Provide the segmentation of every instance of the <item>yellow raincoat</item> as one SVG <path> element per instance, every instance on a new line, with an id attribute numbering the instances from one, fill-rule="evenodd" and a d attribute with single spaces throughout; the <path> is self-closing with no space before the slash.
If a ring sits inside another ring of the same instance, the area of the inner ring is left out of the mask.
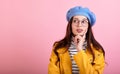
<path id="1" fill-rule="evenodd" d="M 88 50 L 84 51 L 85 50 L 80 50 L 78 53 L 73 56 L 76 63 L 79 69 L 79 74 L 103 74 L 103 72 L 105 64 L 103 53 L 102 51 L 94 50 L 96 49 L 92 47 L 93 50 L 95 54 L 95 62 L 94 60 L 95 65 L 93 65 L 91 64 L 93 59 L 93 58 L 89 51 Z M 57 51 L 59 56 L 60 60 L 59 62 L 56 62 L 58 58 L 57 57 L 55 53 L 53 52 L 55 51 L 52 51 L 50 59 L 50 62 L 48 66 L 48 74 L 72 74 L 72 64 L 70 58 L 69 53 L 70 52 L 66 51 L 66 48 L 62 48 Z"/>

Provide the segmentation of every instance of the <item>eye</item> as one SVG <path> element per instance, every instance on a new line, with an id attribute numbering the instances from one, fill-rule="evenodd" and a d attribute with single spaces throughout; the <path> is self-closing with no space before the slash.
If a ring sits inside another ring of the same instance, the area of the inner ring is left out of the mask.
<path id="1" fill-rule="evenodd" d="M 86 20 L 82 20 L 81 23 L 86 24 L 89 22 Z"/>
<path id="2" fill-rule="evenodd" d="M 74 18 L 73 23 L 78 23 L 79 21 L 75 19 Z"/>

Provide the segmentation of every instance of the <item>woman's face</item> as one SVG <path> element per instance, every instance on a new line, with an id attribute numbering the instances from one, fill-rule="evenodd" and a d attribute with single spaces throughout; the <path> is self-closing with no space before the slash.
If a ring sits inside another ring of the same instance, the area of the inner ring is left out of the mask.
<path id="1" fill-rule="evenodd" d="M 85 16 L 77 15 L 78 16 L 74 16 L 72 22 L 72 34 L 73 32 L 74 36 L 76 35 L 80 35 L 83 36 L 86 32 L 87 34 L 88 26 L 88 20 Z"/>

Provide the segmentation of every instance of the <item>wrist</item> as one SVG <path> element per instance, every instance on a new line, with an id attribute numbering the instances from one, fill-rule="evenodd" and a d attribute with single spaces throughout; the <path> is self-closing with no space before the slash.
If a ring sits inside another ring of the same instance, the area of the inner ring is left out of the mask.
<path id="1" fill-rule="evenodd" d="M 80 46 L 76 48 L 78 51 L 82 50 L 82 46 Z"/>

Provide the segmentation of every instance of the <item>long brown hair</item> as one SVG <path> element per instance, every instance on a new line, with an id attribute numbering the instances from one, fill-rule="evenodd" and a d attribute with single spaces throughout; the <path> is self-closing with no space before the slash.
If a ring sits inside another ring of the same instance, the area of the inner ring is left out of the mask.
<path id="1" fill-rule="evenodd" d="M 57 41 L 53 44 L 55 45 L 54 50 L 55 54 L 58 56 L 58 52 L 56 51 L 60 49 L 58 48 L 62 48 L 65 47 L 67 50 L 69 48 L 71 41 L 71 39 L 73 35 L 72 30 L 72 26 L 71 26 L 73 18 L 73 16 L 70 21 L 69 21 L 67 26 L 66 33 L 65 37 L 61 40 L 59 41 Z M 91 55 L 92 53 L 93 59 L 93 63 L 95 59 L 95 55 L 92 49 L 91 45 L 92 43 L 93 47 L 97 48 L 96 49 L 96 50 L 100 50 L 101 49 L 103 53 L 103 54 L 105 58 L 105 52 L 103 48 L 96 40 L 93 35 L 91 25 L 90 27 L 90 23 L 89 22 L 88 30 L 86 34 L 87 48 L 89 52 L 90 50 Z M 59 61 L 59 57 L 58 57 L 58 61 Z M 94 63 L 91 64 L 94 65 Z"/>

